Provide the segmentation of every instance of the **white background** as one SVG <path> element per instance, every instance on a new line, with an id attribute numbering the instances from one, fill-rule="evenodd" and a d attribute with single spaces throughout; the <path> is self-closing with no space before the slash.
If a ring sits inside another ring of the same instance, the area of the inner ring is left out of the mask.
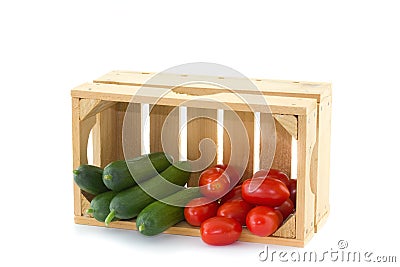
<path id="1" fill-rule="evenodd" d="M 331 215 L 325 227 L 314 237 L 305 250 L 331 250 L 341 238 L 348 241 L 350 250 L 373 251 L 377 255 L 395 255 L 400 260 L 395 241 L 399 240 L 398 222 L 399 154 L 400 144 L 398 135 L 400 48 L 399 32 L 400 18 L 396 1 L 198 1 L 191 3 L 187 1 L 16 1 L 0 2 L 1 148 L 1 205 L 1 266 L 33 265 L 48 266 L 136 266 L 150 263 L 201 266 L 214 263 L 230 265 L 269 265 L 258 260 L 258 255 L 265 245 L 239 242 L 227 247 L 209 247 L 198 238 L 163 235 L 152 238 L 143 237 L 136 232 L 75 225 L 73 219 L 71 120 L 70 89 L 114 69 L 145 71 L 160 71 L 178 64 L 200 61 L 220 63 L 231 67 L 250 77 L 333 82 L 332 152 L 331 167 Z M 280 251 L 286 248 L 269 246 Z"/>

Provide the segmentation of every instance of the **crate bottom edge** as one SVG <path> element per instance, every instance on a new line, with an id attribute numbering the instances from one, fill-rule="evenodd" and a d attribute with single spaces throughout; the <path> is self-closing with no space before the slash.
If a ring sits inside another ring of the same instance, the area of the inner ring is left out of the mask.
<path id="1" fill-rule="evenodd" d="M 305 243 L 304 240 L 288 238 L 278 237 L 259 237 L 252 234 L 246 229 L 244 229 L 240 238 L 239 241 L 255 243 L 276 245 L 287 246 L 300 247 L 304 247 Z M 198 228 L 190 226 L 185 222 L 181 222 L 162 233 L 169 234 L 200 237 L 200 232 Z M 98 221 L 93 218 L 82 216 L 75 216 L 74 220 L 76 224 L 105 227 L 104 223 Z M 135 221 L 114 221 L 116 222 L 111 222 L 109 228 L 113 228 L 129 230 L 137 230 Z"/>

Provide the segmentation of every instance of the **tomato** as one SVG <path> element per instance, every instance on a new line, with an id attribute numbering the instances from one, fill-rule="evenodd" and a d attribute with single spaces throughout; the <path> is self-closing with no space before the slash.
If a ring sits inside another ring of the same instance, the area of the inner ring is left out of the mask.
<path id="1" fill-rule="evenodd" d="M 222 204 L 228 201 L 236 199 L 242 199 L 241 185 L 239 185 L 235 187 L 224 196 L 223 196 L 221 200 L 221 204 Z"/>
<path id="2" fill-rule="evenodd" d="M 284 221 L 294 210 L 294 205 L 290 198 L 289 198 L 279 206 L 274 208 L 276 209 L 274 210 L 279 210 L 282 215 Z"/>
<path id="3" fill-rule="evenodd" d="M 217 216 L 232 218 L 238 221 L 241 225 L 245 225 L 246 223 L 246 218 L 247 214 L 254 206 L 248 203 L 241 199 L 234 199 L 236 200 L 231 200 L 227 202 L 226 202 L 219 207 L 217 212 Z"/>
<path id="4" fill-rule="evenodd" d="M 250 232 L 258 236 L 264 237 L 273 234 L 278 228 L 280 224 L 280 220 L 279 215 L 275 212 L 273 208 L 268 207 L 264 206 L 258 206 L 249 211 L 246 218 L 246 225 Z"/>
<path id="5" fill-rule="evenodd" d="M 215 200 L 221 197 L 226 194 L 229 190 L 230 186 L 230 180 L 228 176 L 222 168 L 216 167 L 212 167 L 202 172 L 199 179 L 199 184 L 201 193 L 205 196 Z"/>
<path id="6" fill-rule="evenodd" d="M 256 172 L 253 176 L 253 178 L 273 178 L 277 179 L 281 181 L 288 187 L 289 187 L 290 181 L 289 177 L 283 172 L 279 170 L 275 169 L 270 169 L 269 171 L 265 170 L 260 170 Z"/>
<path id="7" fill-rule="evenodd" d="M 227 166 L 226 164 L 218 164 L 213 167 L 219 168 L 225 170 L 226 170 Z"/>
<path id="8" fill-rule="evenodd" d="M 295 207 L 296 205 L 297 189 L 297 180 L 295 179 L 290 179 L 290 184 L 288 188 L 290 193 L 290 198 L 292 201 Z"/>
<path id="9" fill-rule="evenodd" d="M 209 218 L 216 216 L 218 210 L 219 204 L 214 201 L 208 198 L 204 197 L 199 197 L 201 198 L 196 198 L 190 201 L 186 206 L 184 210 L 184 214 L 186 221 L 190 224 L 194 226 L 200 226 L 202 222 Z"/>
<path id="10" fill-rule="evenodd" d="M 279 218 L 279 225 L 281 225 L 282 224 L 284 219 L 282 213 L 278 210 L 275 208 L 274 210 L 278 216 Z"/>
<path id="11" fill-rule="evenodd" d="M 285 201 L 289 198 L 290 194 L 287 188 L 284 183 L 279 180 L 272 178 L 267 179 L 259 178 L 254 178 L 245 181 L 242 185 L 242 197 L 246 202 L 257 205 L 263 205 L 272 207 L 279 206 Z"/>
<path id="12" fill-rule="evenodd" d="M 240 236 L 242 231 L 242 227 L 239 222 L 234 219 L 230 218 L 222 217 L 213 217 L 208 219 L 201 224 L 200 231 L 202 240 L 206 243 L 210 245 L 218 245 L 216 246 L 227 245 L 233 243 L 238 240 Z"/>

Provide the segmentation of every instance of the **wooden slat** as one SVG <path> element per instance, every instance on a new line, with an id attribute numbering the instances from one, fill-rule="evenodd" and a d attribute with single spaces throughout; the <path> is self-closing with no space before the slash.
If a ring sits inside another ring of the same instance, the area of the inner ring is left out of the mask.
<path id="1" fill-rule="evenodd" d="M 179 108 L 174 109 L 172 106 L 168 106 L 154 105 L 150 112 L 150 152 L 159 152 L 163 151 L 167 153 L 172 156 L 175 160 L 179 160 Z"/>
<path id="2" fill-rule="evenodd" d="M 292 135 L 288 132 L 286 130 L 280 123 L 275 120 L 276 136 L 276 145 L 274 158 L 273 163 L 271 167 L 275 169 L 282 170 L 291 177 L 291 172 L 292 150 Z"/>
<path id="3" fill-rule="evenodd" d="M 94 82 L 101 83 L 142 86 L 141 85 L 169 88 L 184 84 L 184 87 L 197 90 L 201 89 L 216 91 L 225 90 L 220 87 L 212 84 L 220 84 L 222 78 L 224 84 L 228 85 L 228 88 L 236 90 L 239 92 L 249 94 L 261 92 L 266 95 L 285 96 L 317 99 L 318 102 L 326 96 L 331 95 L 330 83 L 317 82 L 295 81 L 280 80 L 235 78 L 233 77 L 217 77 L 209 76 L 166 73 L 157 74 L 156 79 L 150 79 L 157 73 L 144 72 L 122 71 L 112 71 L 95 80 Z M 203 83 L 193 84 L 193 81 L 206 81 L 210 83 Z M 255 84 L 257 88 L 249 86 L 249 81 Z"/>
<path id="4" fill-rule="evenodd" d="M 254 142 L 254 117 L 253 113 L 247 112 L 224 111 L 224 145 L 223 149 L 224 153 L 224 163 L 234 166 L 239 173 L 243 173 L 241 179 L 244 180 L 252 177 L 253 173 L 253 164 Z"/>
<path id="5" fill-rule="evenodd" d="M 95 123 L 95 117 L 92 117 L 86 120 L 82 121 L 80 119 L 80 102 L 78 98 L 72 98 L 72 132 L 73 154 L 73 167 L 74 169 L 78 168 L 81 164 L 87 164 L 88 161 L 87 156 L 87 147 L 89 135 L 91 130 Z M 81 215 L 81 191 L 78 186 L 74 182 L 74 215 Z"/>
<path id="6" fill-rule="evenodd" d="M 316 116 L 317 108 L 313 112 L 307 115 L 298 116 L 298 132 L 297 171 L 298 179 L 297 177 L 296 224 L 296 237 L 301 240 L 308 240 L 314 232 L 314 219 L 315 197 L 311 189 L 310 168 L 312 154 L 316 139 Z"/>
<path id="7" fill-rule="evenodd" d="M 187 108 L 187 134 L 188 138 L 187 149 L 187 156 L 188 160 L 192 161 L 192 168 L 195 170 L 205 169 L 210 166 L 216 164 L 217 160 L 217 110 L 198 108 Z M 192 172 L 191 178 L 188 183 L 189 186 L 198 186 L 198 178 L 201 172 L 202 171 Z M 200 153 L 200 146 L 202 141 L 203 154 Z M 215 146 L 208 141 L 202 139 L 209 139 L 214 142 Z"/>
<path id="8" fill-rule="evenodd" d="M 229 93 L 221 93 L 208 95 L 202 98 L 191 95 L 176 93 L 167 89 L 151 87 L 145 88 L 134 86 L 107 84 L 93 84 L 87 83 L 73 89 L 70 94 L 74 97 L 85 98 L 92 98 L 109 101 L 144 103 L 172 106 L 177 106 L 184 105 L 189 107 L 202 108 L 206 107 L 210 109 L 231 109 L 236 111 L 255 112 L 268 112 L 264 103 L 268 103 L 271 112 L 276 114 L 299 115 L 304 115 L 316 107 L 316 103 L 314 99 L 296 98 L 289 98 L 275 96 L 243 95 L 246 101 L 236 95 Z M 161 94 L 164 97 L 160 98 Z M 135 97 L 132 99 L 133 94 Z"/>
<path id="9" fill-rule="evenodd" d="M 123 126 L 123 134 L 122 132 L 124 155 L 128 158 L 134 158 L 141 155 L 142 148 L 143 144 L 142 139 L 143 141 L 142 116 L 141 114 L 142 110 L 142 105 L 137 103 L 130 103 L 126 109 L 126 113 L 125 122 Z"/>
<path id="10" fill-rule="evenodd" d="M 283 224 L 283 225 L 278 228 L 278 229 L 272 236 L 278 237 L 291 238 L 296 238 L 296 217 L 295 215 L 291 215 Z"/>
<path id="11" fill-rule="evenodd" d="M 260 243 L 265 244 L 300 247 L 304 247 L 304 241 L 296 239 L 275 237 L 271 236 L 267 237 L 260 237 L 253 234 L 244 228 L 239 239 L 239 241 Z M 198 227 L 194 227 L 189 225 L 185 222 L 181 222 L 171 227 L 163 233 L 168 234 L 191 236 L 200 236 L 200 232 Z M 137 230 L 136 224 L 134 220 L 129 221 L 119 221 L 111 222 L 109 226 L 110 228 L 114 228 L 130 230 Z M 75 216 L 75 223 L 79 224 L 96 226 L 105 227 L 104 223 L 96 221 L 94 218 L 92 218 L 81 216 Z"/>
<path id="12" fill-rule="evenodd" d="M 261 130 L 260 137 L 260 169 L 267 169 L 271 168 L 274 161 L 275 153 L 277 142 L 276 132 L 275 125 L 275 121 L 274 117 L 270 114 L 260 113 L 260 132 Z M 279 146 L 278 150 L 282 149 Z"/>
<path id="13" fill-rule="evenodd" d="M 276 121 L 277 122 L 292 136 L 297 140 L 297 117 L 293 115 L 273 114 L 275 115 L 273 115 Z"/>
<path id="14" fill-rule="evenodd" d="M 117 102 L 99 100 L 97 99 L 81 99 L 80 102 L 80 120 L 83 120 L 90 117 L 95 115 L 100 112 L 116 104 Z"/>
<path id="15" fill-rule="evenodd" d="M 329 188 L 330 166 L 330 147 L 331 125 L 331 97 L 327 97 L 319 104 L 319 113 L 317 116 L 317 127 L 318 131 L 317 140 L 312 156 L 311 167 L 311 178 L 313 190 L 316 196 L 315 207 L 315 233 L 322 227 L 328 216 L 330 208 L 329 201 Z"/>

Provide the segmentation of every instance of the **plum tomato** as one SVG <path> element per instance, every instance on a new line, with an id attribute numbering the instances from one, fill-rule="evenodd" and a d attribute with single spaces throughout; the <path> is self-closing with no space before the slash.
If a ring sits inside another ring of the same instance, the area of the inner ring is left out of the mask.
<path id="1" fill-rule="evenodd" d="M 224 169 L 217 167 L 212 167 L 202 172 L 199 178 L 200 192 L 204 195 L 202 196 L 208 197 L 214 200 L 218 199 L 225 195 L 229 191 L 230 185 L 230 180 Z"/>
<path id="2" fill-rule="evenodd" d="M 283 217 L 283 221 L 284 220 L 294 211 L 294 205 L 291 199 L 289 198 L 279 206 L 274 208 L 276 210 L 280 211 Z"/>
<path id="3" fill-rule="evenodd" d="M 235 187 L 224 196 L 221 198 L 221 202 L 220 203 L 222 204 L 228 201 L 236 199 L 242 199 L 241 186 L 242 185 L 239 185 Z"/>
<path id="4" fill-rule="evenodd" d="M 226 202 L 219 207 L 217 212 L 217 216 L 232 218 L 236 220 L 242 225 L 246 225 L 246 219 L 247 213 L 255 206 L 253 205 L 248 203 L 241 199 L 234 199 L 236 200 L 231 200 Z"/>
<path id="5" fill-rule="evenodd" d="M 263 237 L 268 236 L 274 233 L 278 228 L 280 224 L 280 220 L 279 216 L 276 211 L 272 208 L 264 206 L 258 206 L 249 211 L 246 218 L 246 225 L 249 231 L 255 235 Z"/>
<path id="6" fill-rule="evenodd" d="M 190 201 L 186 206 L 184 210 L 184 214 L 186 221 L 190 224 L 194 226 L 200 226 L 202 222 L 209 218 L 216 216 L 219 206 L 217 202 L 213 201 L 212 200 L 205 197 L 199 197 L 201 198 L 196 198 Z"/>
<path id="7" fill-rule="evenodd" d="M 269 171 L 265 170 L 260 170 L 256 172 L 253 176 L 253 178 L 273 178 L 277 179 L 281 181 L 288 187 L 289 187 L 289 182 L 290 180 L 287 174 L 282 171 L 275 169 L 270 169 Z"/>
<path id="8" fill-rule="evenodd" d="M 290 193 L 290 198 L 292 201 L 294 205 L 295 208 L 296 204 L 297 190 L 297 180 L 295 179 L 290 179 L 290 184 L 288 188 Z"/>
<path id="9" fill-rule="evenodd" d="M 239 222 L 234 219 L 230 218 L 222 217 L 212 217 L 203 222 L 200 227 L 200 232 L 202 240 L 206 243 L 210 245 L 222 246 L 223 245 L 228 245 L 238 240 L 240 236 L 242 231 L 242 227 Z"/>
<path id="10" fill-rule="evenodd" d="M 290 194 L 288 189 L 282 181 L 272 178 L 267 179 L 259 178 L 253 178 L 245 181 L 242 185 L 242 198 L 247 202 L 255 205 L 259 205 L 273 207 L 279 206 L 289 198 Z"/>

